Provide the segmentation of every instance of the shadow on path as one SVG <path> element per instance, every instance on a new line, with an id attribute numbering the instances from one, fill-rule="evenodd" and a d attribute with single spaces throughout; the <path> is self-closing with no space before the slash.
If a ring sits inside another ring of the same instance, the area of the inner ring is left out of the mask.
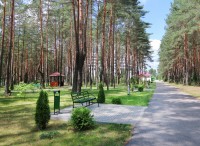
<path id="1" fill-rule="evenodd" d="M 126 146 L 199 146 L 200 144 L 200 137 L 199 139 L 200 131 L 200 101 L 191 96 L 184 93 L 173 87 L 163 84 L 165 83 L 158 82 L 157 87 L 148 108 L 145 111 L 141 120 L 136 126 L 133 132 L 133 137 Z"/>

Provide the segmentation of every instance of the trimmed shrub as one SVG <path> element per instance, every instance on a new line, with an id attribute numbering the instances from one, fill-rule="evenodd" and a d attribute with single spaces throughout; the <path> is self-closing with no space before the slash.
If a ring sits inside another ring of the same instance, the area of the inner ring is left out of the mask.
<path id="1" fill-rule="evenodd" d="M 112 100 L 112 104 L 122 104 L 122 103 L 120 98 L 113 98 Z"/>
<path id="2" fill-rule="evenodd" d="M 47 126 L 50 119 L 50 110 L 48 96 L 47 92 L 46 92 L 42 90 L 41 89 L 39 96 L 39 97 L 36 104 L 36 108 L 35 121 L 38 128 L 39 129 L 41 130 L 46 129 Z"/>
<path id="3" fill-rule="evenodd" d="M 100 82 L 99 87 L 98 98 L 97 99 L 98 103 L 105 103 L 105 95 L 103 87 L 103 84 L 101 83 Z"/>
<path id="4" fill-rule="evenodd" d="M 75 108 L 72 112 L 71 118 L 71 122 L 75 130 L 81 131 L 90 129 L 94 127 L 95 123 L 93 117 L 93 115 L 91 115 L 91 111 L 88 108 L 84 107 L 78 107 L 80 108 Z"/>
<path id="5" fill-rule="evenodd" d="M 138 85 L 138 90 L 139 92 L 143 92 L 144 86 L 142 85 Z"/>

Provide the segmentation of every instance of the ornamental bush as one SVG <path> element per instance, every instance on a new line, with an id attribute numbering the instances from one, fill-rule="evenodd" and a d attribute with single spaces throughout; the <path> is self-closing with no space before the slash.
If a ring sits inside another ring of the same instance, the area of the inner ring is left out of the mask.
<path id="1" fill-rule="evenodd" d="M 91 111 L 88 108 L 84 107 L 78 107 L 80 108 L 76 108 L 72 111 L 71 120 L 72 126 L 73 126 L 75 130 L 81 131 L 90 129 L 94 127 L 95 123 L 93 117 L 93 115 L 91 115 Z"/>
<path id="2" fill-rule="evenodd" d="M 49 104 L 48 95 L 46 91 L 41 90 L 39 96 L 39 97 L 36 104 L 36 108 L 35 121 L 38 128 L 39 129 L 41 130 L 46 129 L 47 126 L 50 119 L 50 109 Z"/>
<path id="3" fill-rule="evenodd" d="M 112 101 L 113 104 L 122 104 L 121 99 L 116 97 L 117 98 L 113 98 Z"/>
<path id="4" fill-rule="evenodd" d="M 17 96 L 24 97 L 25 99 L 26 93 L 27 90 L 32 90 L 30 91 L 34 92 L 34 88 L 33 84 L 28 84 L 21 82 L 19 84 L 14 86 L 14 89 L 19 92 L 17 95 Z"/>
<path id="5" fill-rule="evenodd" d="M 143 92 L 144 86 L 145 85 L 138 85 L 138 90 L 139 92 Z"/>
<path id="6" fill-rule="evenodd" d="M 103 84 L 101 83 L 100 82 L 99 87 L 98 98 L 97 99 L 98 103 L 105 103 L 105 95 L 103 87 Z"/>

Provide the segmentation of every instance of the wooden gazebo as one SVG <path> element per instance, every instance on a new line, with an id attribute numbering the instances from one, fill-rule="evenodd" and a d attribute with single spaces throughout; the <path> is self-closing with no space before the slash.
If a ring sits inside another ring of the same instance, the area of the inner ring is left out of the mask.
<path id="1" fill-rule="evenodd" d="M 64 86 L 64 75 L 63 75 L 58 72 L 56 72 L 52 73 L 50 76 L 49 74 L 50 78 L 50 85 L 51 87 L 55 87 L 61 85 L 59 86 Z M 62 77 L 61 78 L 61 79 L 58 78 Z M 61 84 L 60 82 L 61 80 Z"/>

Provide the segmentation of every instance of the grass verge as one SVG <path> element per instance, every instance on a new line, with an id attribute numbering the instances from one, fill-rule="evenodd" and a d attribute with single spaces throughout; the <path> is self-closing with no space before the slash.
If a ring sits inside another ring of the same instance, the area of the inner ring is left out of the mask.
<path id="1" fill-rule="evenodd" d="M 198 86 L 188 86 L 180 84 L 170 83 L 170 85 L 174 86 L 184 92 L 189 94 L 190 95 L 191 95 L 200 99 L 200 91 L 199 93 L 200 87 Z"/>
<path id="2" fill-rule="evenodd" d="M 116 97 L 120 98 L 122 102 L 123 105 L 127 105 L 142 106 L 148 106 L 148 104 L 153 95 L 154 91 L 156 87 L 156 83 L 152 83 L 148 89 L 146 89 L 142 92 L 135 91 L 131 92 L 130 91 L 130 95 L 127 94 L 127 88 L 125 87 L 119 86 L 121 87 L 115 88 L 117 89 L 112 88 L 108 91 L 105 91 L 106 99 L 106 103 L 110 104 L 112 103 L 112 99 Z"/>

